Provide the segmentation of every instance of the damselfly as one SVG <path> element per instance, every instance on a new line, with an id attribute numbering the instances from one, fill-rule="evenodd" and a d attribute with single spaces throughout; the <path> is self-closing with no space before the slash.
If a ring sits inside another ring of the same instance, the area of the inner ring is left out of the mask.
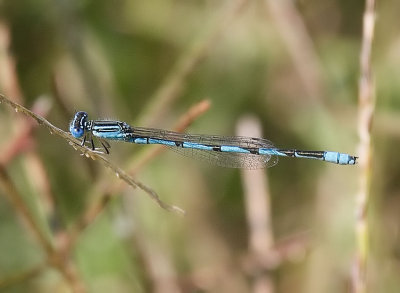
<path id="1" fill-rule="evenodd" d="M 82 145 L 89 141 L 93 150 L 95 149 L 93 137 L 97 137 L 102 144 L 106 153 L 108 154 L 110 146 L 107 140 L 116 140 L 139 144 L 157 144 L 166 146 L 177 152 L 190 157 L 207 161 L 212 164 L 225 167 L 255 169 L 274 166 L 278 161 L 278 156 L 315 159 L 337 164 L 346 165 L 355 165 L 358 157 L 343 153 L 328 151 L 307 151 L 292 149 L 285 149 L 277 148 L 267 139 L 238 136 L 199 135 L 182 133 L 152 128 L 132 127 L 125 122 L 110 120 L 88 120 L 88 113 L 80 111 L 76 113 L 70 125 L 70 132 L 76 138 L 83 138 Z"/>

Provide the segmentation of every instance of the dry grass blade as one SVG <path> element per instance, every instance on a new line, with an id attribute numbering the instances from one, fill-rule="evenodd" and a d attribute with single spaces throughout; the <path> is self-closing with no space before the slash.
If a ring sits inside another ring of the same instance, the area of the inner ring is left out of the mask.
<path id="1" fill-rule="evenodd" d="M 360 139 L 359 146 L 360 162 L 359 160 L 360 172 L 360 179 L 359 190 L 356 199 L 356 224 L 357 256 L 354 265 L 352 280 L 353 292 L 358 293 L 363 293 L 367 291 L 367 263 L 369 240 L 369 228 L 367 218 L 367 210 L 369 199 L 370 185 L 372 170 L 371 159 L 372 155 L 371 140 L 371 132 L 375 106 L 375 89 L 371 65 L 371 55 L 374 32 L 375 20 L 375 0 L 366 0 L 365 10 L 363 20 L 363 36 L 361 49 L 360 62 L 359 101 L 358 130 Z"/>
<path id="2" fill-rule="evenodd" d="M 136 181 L 131 177 L 122 169 L 112 163 L 100 153 L 93 150 L 85 146 L 81 145 L 81 142 L 73 137 L 67 132 L 63 131 L 52 124 L 44 118 L 39 115 L 34 113 L 26 108 L 10 100 L 6 97 L 0 93 L 0 102 L 4 102 L 13 108 L 16 112 L 20 112 L 35 119 L 40 125 L 46 127 L 51 134 L 55 134 L 65 139 L 74 149 L 82 152 L 85 156 L 94 160 L 100 161 L 104 166 L 109 168 L 121 179 L 134 188 L 138 187 L 145 192 L 162 208 L 168 211 L 172 211 L 182 214 L 186 213 L 178 207 L 164 203 L 158 196 L 156 192 L 149 187 L 140 182 Z"/>

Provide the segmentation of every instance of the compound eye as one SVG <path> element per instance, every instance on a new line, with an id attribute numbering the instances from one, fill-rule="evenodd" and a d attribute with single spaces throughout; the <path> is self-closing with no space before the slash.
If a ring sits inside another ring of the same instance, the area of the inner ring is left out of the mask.
<path id="1" fill-rule="evenodd" d="M 84 135 L 86 127 L 87 118 L 88 116 L 86 112 L 77 112 L 75 115 L 73 120 L 71 121 L 69 129 L 71 134 L 76 138 L 80 138 Z"/>
<path id="2" fill-rule="evenodd" d="M 84 133 L 84 129 L 82 128 L 77 128 L 73 127 L 72 123 L 70 126 L 70 133 L 76 138 L 80 138 L 82 137 Z"/>

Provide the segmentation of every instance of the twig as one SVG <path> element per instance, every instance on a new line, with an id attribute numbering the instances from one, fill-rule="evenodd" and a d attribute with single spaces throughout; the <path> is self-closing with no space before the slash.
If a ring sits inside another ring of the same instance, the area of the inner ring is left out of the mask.
<path id="1" fill-rule="evenodd" d="M 32 120 L 27 119 L 23 121 L 23 125 L 20 126 L 20 130 L 16 136 L 12 139 L 10 141 L 5 147 L 4 146 L 0 155 L 0 164 L 6 165 L 16 156 L 32 146 L 31 136 L 32 132 L 36 125 Z M 48 100 L 40 98 L 35 104 L 34 107 L 34 111 L 42 116 L 46 116 L 50 108 L 50 103 L 48 103 Z"/>
<path id="2" fill-rule="evenodd" d="M 71 260 L 64 255 L 62 250 L 59 250 L 49 258 L 49 265 L 50 265 L 60 271 L 60 272 L 69 284 L 71 288 L 73 293 L 84 293 L 87 291 L 84 284 Z"/>
<path id="3" fill-rule="evenodd" d="M 65 139 L 74 149 L 82 152 L 85 156 L 94 160 L 98 160 L 105 166 L 111 169 L 121 179 L 134 188 L 138 187 L 146 193 L 161 207 L 166 210 L 180 213 L 184 215 L 184 211 L 178 207 L 170 205 L 164 203 L 152 189 L 140 182 L 136 181 L 132 178 L 123 170 L 117 166 L 106 159 L 102 154 L 91 149 L 81 144 L 81 142 L 73 137 L 68 133 L 56 127 L 44 118 L 36 114 L 24 107 L 6 98 L 4 95 L 0 94 L 0 102 L 4 102 L 13 108 L 16 112 L 20 112 L 31 117 L 37 121 L 41 125 L 45 127 L 49 130 L 51 134 L 55 134 Z"/>
<path id="4" fill-rule="evenodd" d="M 352 278 L 353 292 L 358 293 L 362 293 L 366 292 L 367 284 L 367 275 L 368 237 L 369 230 L 368 228 L 367 215 L 368 199 L 371 174 L 372 170 L 371 163 L 372 150 L 371 145 L 371 132 L 375 103 L 375 88 L 372 75 L 371 66 L 371 54 L 375 20 L 375 0 L 366 0 L 366 4 L 363 21 L 363 35 L 360 59 L 360 66 L 359 99 L 358 131 L 360 140 L 359 145 L 359 149 L 360 161 L 359 159 L 360 175 L 359 190 L 356 199 L 356 224 L 357 254 L 354 264 L 354 268 Z"/>
<path id="5" fill-rule="evenodd" d="M 264 170 L 241 170 L 246 207 L 246 212 L 249 231 L 249 252 L 251 263 L 251 273 L 253 281 L 253 292 L 261 292 L 270 293 L 274 292 L 274 285 L 267 271 L 269 268 L 274 267 L 275 259 L 275 254 L 273 250 L 274 243 L 271 219 L 270 202 L 270 197 L 267 178 Z M 238 135 L 249 135 L 253 137 L 261 137 L 261 132 L 259 123 L 254 117 L 248 117 L 240 120 L 238 126 Z"/>
<path id="6" fill-rule="evenodd" d="M 3 166 L 0 165 L 0 184 L 4 190 L 4 192 L 16 209 L 21 215 L 24 220 L 45 251 L 49 260 L 48 263 L 59 270 L 72 287 L 73 291 L 77 293 L 82 292 L 86 292 L 79 277 L 76 273 L 74 267 L 70 261 L 70 260 L 64 258 L 63 251 L 56 250 L 50 240 L 48 240 L 35 221 L 33 216 L 26 205 L 18 191 L 6 172 Z M 42 270 L 38 270 L 37 272 L 25 272 L 29 276 L 34 273 L 38 273 Z M 12 279 L 5 281 L 5 285 L 12 283 Z M 23 277 L 26 274 L 22 274 Z"/>
<path id="7" fill-rule="evenodd" d="M 295 67 L 309 97 L 314 103 L 321 99 L 323 87 L 323 82 L 321 78 L 321 72 L 317 54 L 316 54 L 312 40 L 303 21 L 292 0 L 265 0 L 274 21 L 279 31 L 280 35 L 286 44 L 286 47 L 293 61 Z"/>
<path id="8" fill-rule="evenodd" d="M 39 242 L 45 250 L 48 255 L 54 254 L 54 248 L 51 242 L 47 238 L 38 226 L 32 214 L 29 209 L 26 205 L 22 197 L 19 193 L 16 187 L 8 175 L 4 167 L 0 164 L 0 184 L 3 189 L 5 194 L 18 212 L 19 212 L 23 219 Z"/>
<path id="9" fill-rule="evenodd" d="M 11 276 L 9 276 L 1 280 L 0 281 L 0 291 L 6 288 L 22 282 L 26 280 L 34 277 L 41 273 L 46 267 L 47 263 L 43 263 L 21 273 L 16 274 Z"/>
<path id="10" fill-rule="evenodd" d="M 238 0 L 235 2 L 228 1 L 228 8 L 223 8 L 225 15 L 219 17 L 220 22 L 214 26 L 212 30 L 204 38 L 197 42 L 179 59 L 156 92 L 152 96 L 149 103 L 143 111 L 141 116 L 136 121 L 141 123 L 139 124 L 150 125 L 154 124 L 155 117 L 160 117 L 160 115 L 179 95 L 185 84 L 185 79 L 193 72 L 196 67 L 206 56 L 211 47 L 215 45 L 220 37 L 235 19 L 249 1 L 247 0 Z"/>
<path id="11" fill-rule="evenodd" d="M 140 231 L 136 231 L 134 237 L 131 237 L 131 241 L 138 251 L 137 253 L 141 255 L 141 264 L 146 275 L 149 279 L 149 283 L 151 284 L 151 292 L 158 293 L 181 292 L 178 281 L 178 276 L 175 268 L 169 254 L 152 241 L 149 241 Z"/>
<path id="12" fill-rule="evenodd" d="M 8 26 L 4 23 L 0 21 L 0 86 L 4 91 L 6 93 L 15 98 L 18 102 L 22 102 L 22 93 L 17 77 L 16 70 L 15 61 L 9 53 L 10 41 L 10 32 Z"/>

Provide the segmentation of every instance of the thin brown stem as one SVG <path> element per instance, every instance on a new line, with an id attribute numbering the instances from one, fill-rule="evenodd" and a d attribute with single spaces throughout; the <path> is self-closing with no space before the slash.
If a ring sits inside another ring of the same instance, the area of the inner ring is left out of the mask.
<path id="1" fill-rule="evenodd" d="M 367 289 L 367 266 L 369 229 L 367 219 L 367 211 L 369 199 L 370 187 L 369 189 L 372 170 L 371 161 L 372 152 L 371 143 L 371 132 L 375 103 L 375 88 L 372 75 L 371 64 L 371 55 L 375 21 L 375 0 L 366 0 L 366 4 L 363 21 L 363 35 L 360 59 L 359 102 L 358 131 L 360 140 L 359 145 L 359 154 L 360 158 L 359 163 L 360 171 L 359 190 L 356 199 L 356 224 L 357 254 L 354 264 L 354 269 L 352 278 L 353 292 L 358 293 L 364 293 Z"/>
<path id="2" fill-rule="evenodd" d="M 4 289 L 20 283 L 32 278 L 33 278 L 43 272 L 46 268 L 47 263 L 43 263 L 21 273 L 16 274 L 11 276 L 9 276 L 0 280 L 0 292 Z"/>
<path id="3" fill-rule="evenodd" d="M 249 252 L 251 263 L 250 273 L 253 281 L 253 292 L 257 293 L 260 292 L 270 293 L 274 292 L 274 285 L 272 280 L 267 271 L 269 268 L 273 267 L 276 262 L 275 254 L 273 250 L 274 240 L 272 228 L 270 197 L 267 178 L 265 170 L 242 170 L 241 172 L 244 190 L 244 194 L 246 206 L 246 211 L 249 233 Z M 241 120 L 238 125 L 238 135 L 244 136 L 249 135 L 253 137 L 261 137 L 261 132 L 259 123 L 254 117 L 248 117 Z"/>
<path id="4" fill-rule="evenodd" d="M 219 21 L 205 37 L 193 44 L 191 48 L 186 51 L 176 63 L 158 89 L 152 96 L 148 105 L 142 112 L 142 114 L 137 121 L 145 125 L 152 125 L 180 94 L 184 87 L 186 79 L 205 58 L 212 47 L 216 44 L 223 33 L 230 28 L 230 24 L 234 21 L 249 1 L 247 0 L 237 0 L 234 2 L 228 1 L 227 7 L 223 7 L 223 15 L 219 16 Z"/>
<path id="5" fill-rule="evenodd" d="M 310 100 L 314 103 L 321 99 L 323 90 L 323 84 L 319 61 L 317 54 L 314 48 L 313 42 L 308 32 L 305 24 L 301 16 L 292 1 L 288 0 L 282 0 L 278 1 L 274 0 L 265 0 L 273 20 L 280 34 L 293 61 L 295 67 L 307 93 Z"/>
<path id="6" fill-rule="evenodd" d="M 169 205 L 161 201 L 157 194 L 151 188 L 147 186 L 142 183 L 135 180 L 131 177 L 122 169 L 108 160 L 104 155 L 104 154 L 80 144 L 82 142 L 73 137 L 68 133 L 56 127 L 44 118 L 41 116 L 31 111 L 19 104 L 10 100 L 6 97 L 0 93 L 0 103 L 3 102 L 7 104 L 13 108 L 16 112 L 20 112 L 35 119 L 40 125 L 45 127 L 49 130 L 51 134 L 57 135 L 63 138 L 76 150 L 81 151 L 84 156 L 91 159 L 96 160 L 102 163 L 102 165 L 112 170 L 117 176 L 119 178 L 124 181 L 129 185 L 134 188 L 138 187 L 142 190 L 161 207 L 166 210 L 171 211 L 177 212 L 183 214 L 183 210 L 175 206 Z"/>
<path id="7" fill-rule="evenodd" d="M 15 185 L 9 176 L 5 168 L 0 164 L 0 185 L 8 199 L 11 202 L 15 209 L 19 213 L 29 229 L 45 250 L 48 255 L 53 254 L 54 250 L 53 244 L 50 241 L 45 235 L 36 222 L 33 216 Z"/>

